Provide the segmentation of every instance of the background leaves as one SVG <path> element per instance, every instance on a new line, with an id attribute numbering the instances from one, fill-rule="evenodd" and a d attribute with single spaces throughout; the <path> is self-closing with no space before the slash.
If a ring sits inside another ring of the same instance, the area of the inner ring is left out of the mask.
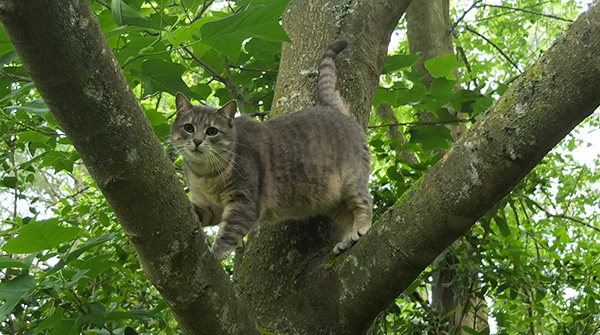
<path id="1" fill-rule="evenodd" d="M 2 224 L 0 267 L 2 271 L 0 287 L 0 334 L 176 334 L 180 332 L 163 300 L 147 280 L 134 253 L 110 208 L 39 95 L 0 27 L 0 217 Z M 600 124 L 596 114 L 552 152 L 521 183 L 462 239 L 458 248 L 425 271 L 420 279 L 380 316 L 375 334 L 442 334 L 444 316 L 434 314 L 430 304 L 431 281 L 449 255 L 458 260 L 448 266 L 457 274 L 448 284 L 460 296 L 484 298 L 498 334 L 528 334 L 533 321 L 536 334 L 592 334 L 600 325 L 598 314 L 600 259 L 598 228 L 599 187 L 598 158 L 589 156 L 585 164 L 577 156 L 577 148 L 587 148 L 585 133 L 594 135 Z M 383 69 L 373 107 L 388 103 L 395 119 L 378 119 L 374 112 L 368 133 L 373 159 L 372 188 L 376 216 L 382 213 L 441 158 L 454 139 L 449 127 L 461 123 L 471 125 L 508 88 L 511 80 L 536 59 L 568 22 L 509 8 L 521 8 L 573 20 L 581 7 L 570 1 L 553 1 L 542 4 L 528 1 L 504 1 L 501 7 L 481 2 L 453 30 L 454 43 L 464 51 L 465 58 L 447 55 L 425 62 L 433 81 L 429 88 L 423 84 L 424 76 L 411 69 L 420 57 L 409 53 L 405 37 L 395 40 Z M 168 145 L 169 118 L 173 113 L 173 93 L 182 92 L 201 103 L 215 106 L 236 98 L 243 112 L 259 119 L 268 119 L 281 51 L 281 43 L 290 41 L 278 22 L 289 1 L 269 0 L 242 0 L 235 3 L 197 0 L 170 1 L 114 0 L 90 2 L 108 42 L 154 129 L 177 167 L 181 162 Z M 455 23 L 473 3 L 461 1 L 453 3 L 451 17 Z M 450 73 L 458 69 L 460 88 Z M 397 32 L 403 33 L 405 24 L 401 22 Z"/>

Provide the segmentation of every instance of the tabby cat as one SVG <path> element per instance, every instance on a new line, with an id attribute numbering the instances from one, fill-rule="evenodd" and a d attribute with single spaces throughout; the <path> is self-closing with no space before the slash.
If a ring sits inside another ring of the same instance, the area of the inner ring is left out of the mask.
<path id="1" fill-rule="evenodd" d="M 335 90 L 336 78 L 334 59 L 347 45 L 347 41 L 337 41 L 328 47 L 321 60 L 318 82 L 318 106 L 304 109 L 260 123 L 244 115 L 235 117 L 237 106 L 234 100 L 217 109 L 194 105 L 181 93 L 176 94 L 176 118 L 171 129 L 171 141 L 177 151 L 183 155 L 183 167 L 191 193 L 191 202 L 203 226 L 221 224 L 212 251 L 220 261 L 226 258 L 257 221 L 274 221 L 290 218 L 304 218 L 317 215 L 327 215 L 342 226 L 344 232 L 343 239 L 335 245 L 333 252 L 339 253 L 351 247 L 370 227 L 372 216 L 372 200 L 368 187 L 370 168 L 370 155 L 363 129 L 348 115 L 339 93 Z"/>

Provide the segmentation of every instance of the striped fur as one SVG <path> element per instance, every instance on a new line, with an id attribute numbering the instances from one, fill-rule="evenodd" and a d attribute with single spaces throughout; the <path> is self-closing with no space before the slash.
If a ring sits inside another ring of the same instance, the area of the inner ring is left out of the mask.
<path id="1" fill-rule="evenodd" d="M 340 225 L 341 237 L 333 246 L 333 252 L 339 253 L 351 247 L 371 226 L 372 201 L 368 185 L 370 170 L 370 154 L 363 130 L 352 118 L 346 115 L 344 105 L 335 88 L 336 79 L 334 57 L 346 47 L 346 41 L 337 41 L 326 50 L 321 62 L 318 90 L 319 104 L 260 123 L 244 115 L 234 118 L 237 108 L 235 100 L 218 109 L 194 106 L 181 93 L 176 96 L 177 116 L 171 128 L 171 142 L 184 159 L 184 170 L 191 195 L 191 202 L 203 226 L 219 224 L 220 228 L 212 251 L 220 260 L 226 258 L 257 222 L 311 217 L 317 215 L 327 215 Z"/>
<path id="2" fill-rule="evenodd" d="M 336 73 L 335 59 L 337 55 L 345 49 L 348 43 L 344 40 L 340 40 L 331 44 L 323 54 L 320 65 L 318 83 L 318 103 L 323 106 L 329 106 L 339 111 L 344 114 L 349 115 L 344 103 L 339 93 L 336 89 L 337 78 Z"/>

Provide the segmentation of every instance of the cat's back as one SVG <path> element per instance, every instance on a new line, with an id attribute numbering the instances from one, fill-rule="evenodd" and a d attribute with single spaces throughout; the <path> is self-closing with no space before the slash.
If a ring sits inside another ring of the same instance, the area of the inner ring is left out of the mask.
<path id="1" fill-rule="evenodd" d="M 328 106 L 315 106 L 290 113 L 280 117 L 272 119 L 264 123 L 265 128 L 277 135 L 287 136 L 291 136 L 293 141 L 300 138 L 310 138 L 310 141 L 329 140 L 333 139 L 340 140 L 340 143 L 330 143 L 333 145 L 346 143 L 350 145 L 352 141 L 361 142 L 366 142 L 365 134 L 359 125 L 350 117 Z"/>

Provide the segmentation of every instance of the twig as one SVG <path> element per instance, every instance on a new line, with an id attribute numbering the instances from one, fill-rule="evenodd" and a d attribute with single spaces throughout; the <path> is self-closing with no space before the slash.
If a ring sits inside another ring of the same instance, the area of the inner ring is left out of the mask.
<path id="1" fill-rule="evenodd" d="M 215 1 L 213 0 L 210 1 L 204 0 L 203 4 L 202 9 L 194 19 L 193 21 L 195 21 L 201 18 L 206 11 L 212 4 Z"/>
<path id="2" fill-rule="evenodd" d="M 5 71 L 0 71 L 0 76 L 10 79 L 14 81 L 33 82 L 33 81 L 31 78 L 23 76 L 9 74 L 4 72 Z"/>
<path id="3" fill-rule="evenodd" d="M 163 16 L 154 5 L 151 1 L 148 1 L 148 2 L 152 8 L 157 14 L 161 19 L 165 26 L 168 26 L 168 24 Z"/>
<path id="4" fill-rule="evenodd" d="M 181 43 L 181 48 L 196 62 L 199 64 L 213 76 L 213 78 L 229 87 L 229 83 L 228 83 L 226 78 L 222 76 L 203 61 L 196 56 L 190 49 L 182 44 Z"/>
<path id="5" fill-rule="evenodd" d="M 245 67 L 237 65 L 230 65 L 230 67 L 236 68 L 240 70 L 250 71 L 268 73 L 278 73 L 278 70 L 264 69 L 253 68 Z"/>
<path id="6" fill-rule="evenodd" d="M 184 4 L 183 0 L 180 0 L 180 4 L 186 16 L 190 22 L 191 23 L 192 21 L 191 16 L 190 18 L 188 10 Z"/>
<path id="7" fill-rule="evenodd" d="M 96 0 L 96 2 L 108 9 L 111 10 L 112 10 L 110 6 L 106 3 L 103 2 L 99 0 Z"/>
<path id="8" fill-rule="evenodd" d="M 239 112 L 243 114 L 245 113 L 245 103 L 244 99 L 243 88 L 238 87 L 234 84 L 231 73 L 230 69 L 230 65 L 228 57 L 225 57 L 225 61 L 226 65 L 225 67 L 227 75 L 227 79 L 229 84 L 228 87 L 230 91 L 230 95 L 231 93 L 235 99 L 239 101 L 238 108 Z"/>
<path id="9" fill-rule="evenodd" d="M 547 216 L 565 219 L 581 224 L 589 228 L 597 231 L 600 232 L 600 228 L 598 228 L 578 218 L 573 217 L 561 214 L 558 214 L 552 213 L 547 210 L 540 204 L 534 200 L 529 198 L 525 198 L 529 201 L 546 214 Z"/>
<path id="10" fill-rule="evenodd" d="M 497 45 L 487 38 L 475 30 L 465 25 L 465 29 L 470 32 L 478 36 L 483 39 L 488 43 L 492 45 L 505 59 L 509 62 L 521 73 L 522 73 L 522 71 L 517 64 L 508 57 Z"/>
<path id="11" fill-rule="evenodd" d="M 13 121 L 16 123 L 21 126 L 33 131 L 46 135 L 51 136 L 61 137 L 65 137 L 66 135 L 58 133 L 45 131 L 40 129 L 35 128 L 27 125 L 23 123 L 18 121 Z"/>
<path id="12" fill-rule="evenodd" d="M 462 15 L 452 26 L 449 32 L 450 34 L 454 31 L 457 26 L 465 17 L 468 13 L 480 3 L 484 0 L 476 0 Z"/>
<path id="13" fill-rule="evenodd" d="M 475 121 L 475 118 L 470 118 L 468 119 L 458 119 L 449 121 L 445 121 L 419 122 L 401 122 L 384 124 L 372 126 L 368 126 L 368 128 L 373 129 L 384 127 L 395 126 L 407 126 L 430 125 L 448 124 L 453 123 L 462 123 L 471 122 Z"/>
<path id="14" fill-rule="evenodd" d="M 457 46 L 457 51 L 460 56 L 465 64 L 467 71 L 468 74 L 472 73 L 472 69 L 468 60 L 468 58 L 464 50 L 461 46 Z M 476 87 L 478 86 L 477 81 L 477 79 L 474 75 L 471 81 L 474 85 Z M 470 83 L 469 86 L 470 88 Z"/>
<path id="15" fill-rule="evenodd" d="M 574 193 L 575 193 L 576 188 L 582 176 L 582 175 L 586 168 L 583 166 L 580 171 L 575 182 L 569 195 L 569 199 L 565 208 L 564 213 L 566 215 L 572 202 Z"/>
<path id="16" fill-rule="evenodd" d="M 519 11 L 527 13 L 545 17 L 563 21 L 569 22 L 571 23 L 575 21 L 568 19 L 548 14 L 546 14 L 522 8 L 513 7 L 501 5 L 496 5 L 484 4 L 476 7 L 479 7 L 477 8 L 489 7 L 500 8 L 509 10 L 514 11 Z"/>

